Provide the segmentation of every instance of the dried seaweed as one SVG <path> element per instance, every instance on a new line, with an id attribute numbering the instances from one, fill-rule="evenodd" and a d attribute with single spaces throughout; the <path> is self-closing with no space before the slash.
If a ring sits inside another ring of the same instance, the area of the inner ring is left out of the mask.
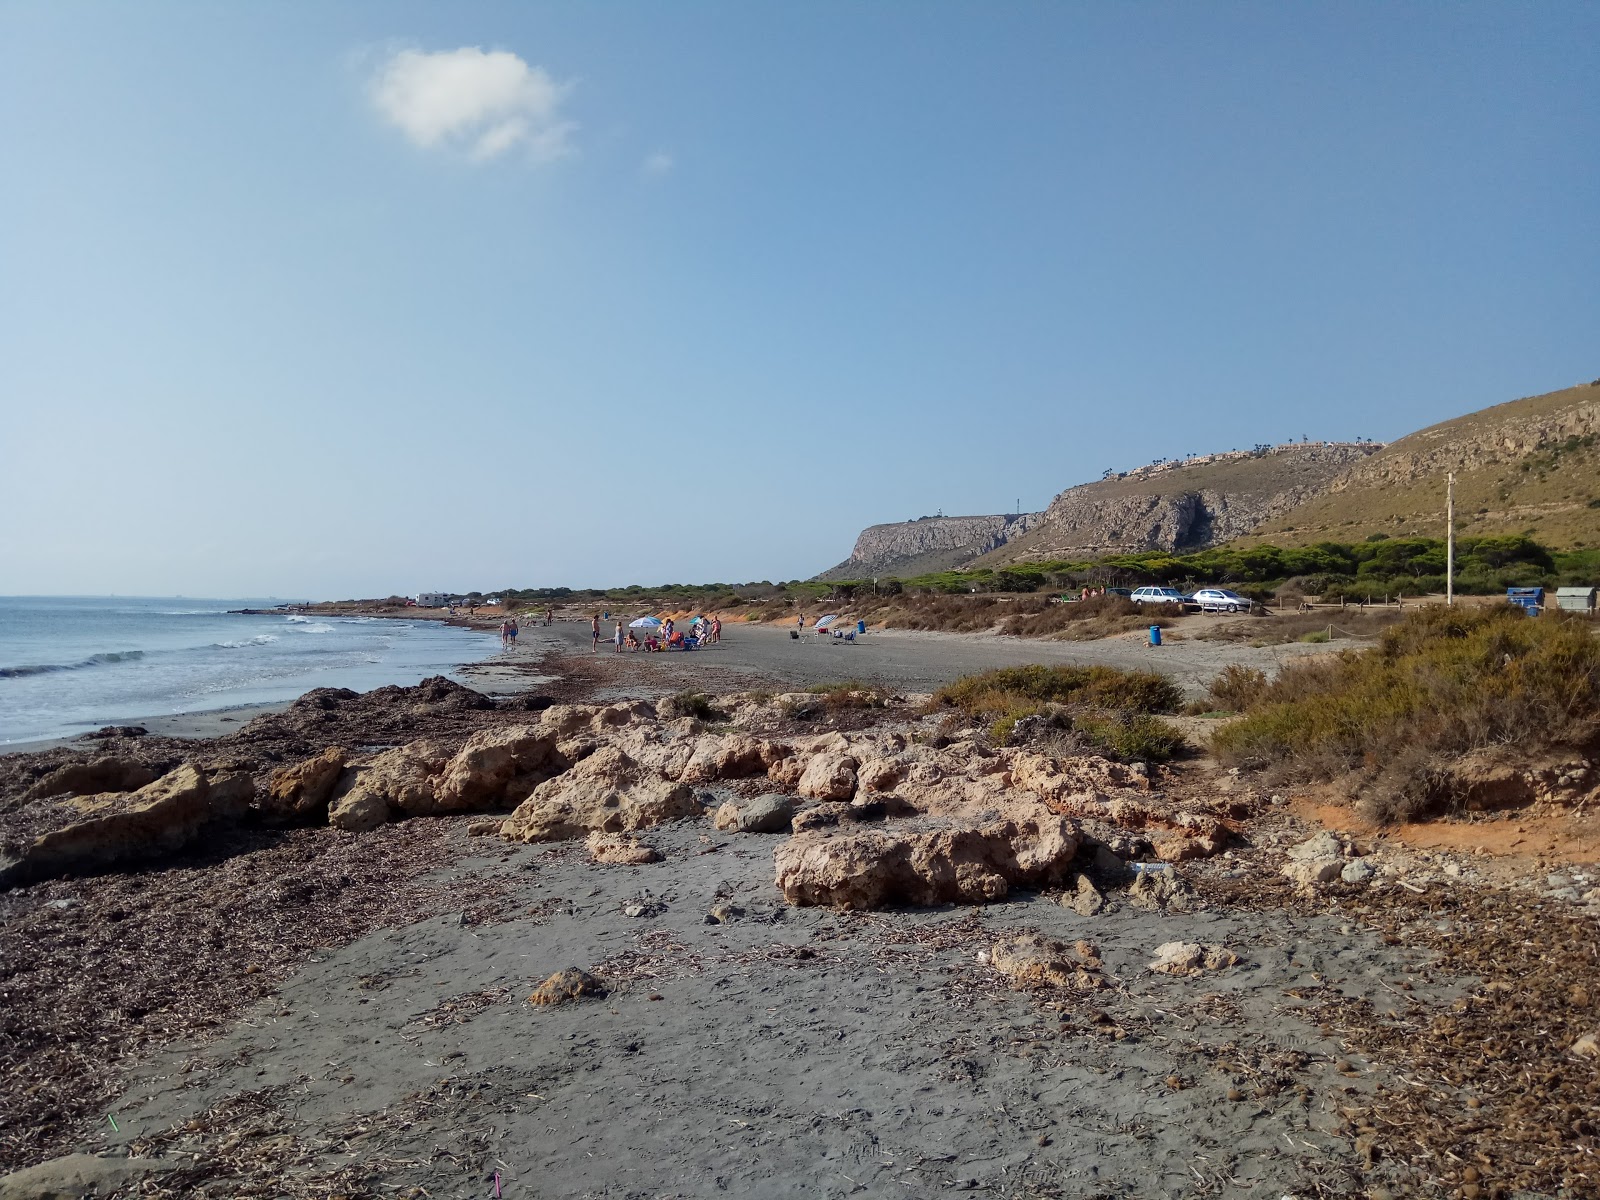
<path id="1" fill-rule="evenodd" d="M 77 1143 L 80 1123 L 118 1095 L 126 1068 L 165 1046 L 187 1040 L 203 1042 L 219 1032 L 224 1022 L 267 995 L 318 948 L 342 945 L 375 929 L 409 923 L 482 896 L 479 879 L 434 884 L 420 878 L 450 856 L 445 843 L 460 821 L 415 820 L 358 836 L 329 829 L 233 832 L 158 869 L 46 883 L 0 895 L 0 1166 L 10 1170 L 67 1151 Z"/>

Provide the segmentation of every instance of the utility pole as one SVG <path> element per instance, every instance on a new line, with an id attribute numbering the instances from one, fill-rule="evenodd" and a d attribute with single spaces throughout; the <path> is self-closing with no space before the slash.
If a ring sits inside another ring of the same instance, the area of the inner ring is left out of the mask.
<path id="1" fill-rule="evenodd" d="M 1454 506 L 1454 488 L 1455 478 L 1453 470 L 1447 475 L 1447 570 L 1446 574 L 1447 588 L 1447 606 L 1453 606 L 1453 588 L 1455 545 Z"/>

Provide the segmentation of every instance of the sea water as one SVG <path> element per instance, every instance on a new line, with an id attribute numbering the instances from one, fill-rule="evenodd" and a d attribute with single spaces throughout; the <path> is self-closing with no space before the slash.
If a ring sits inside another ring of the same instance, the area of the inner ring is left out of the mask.
<path id="1" fill-rule="evenodd" d="M 101 726 L 151 717 L 287 701 L 322 685 L 366 690 L 387 684 L 411 684 L 490 656 L 499 649 L 497 636 L 424 619 L 325 616 L 284 612 L 245 616 L 229 610 L 270 607 L 273 601 L 126 598 L 0 597 L 0 744 L 81 734 Z"/>

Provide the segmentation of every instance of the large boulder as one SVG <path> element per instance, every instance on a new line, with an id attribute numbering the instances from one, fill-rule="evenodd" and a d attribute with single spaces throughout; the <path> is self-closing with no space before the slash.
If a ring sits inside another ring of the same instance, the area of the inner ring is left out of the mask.
<path id="1" fill-rule="evenodd" d="M 45 831 L 20 844 L 9 844 L 0 857 L 0 889 L 68 874 L 76 874 L 152 859 L 181 850 L 220 815 L 211 803 L 207 775 L 194 764 L 185 764 L 135 792 L 35 801 L 15 814 Z M 237 815 L 231 798 L 223 816 Z"/>
<path id="2" fill-rule="evenodd" d="M 789 831 L 795 810 L 795 804 L 792 798 L 778 794 L 766 794 L 751 799 L 727 802 L 718 809 L 713 820 L 715 828 L 725 831 L 751 833 L 776 833 Z"/>
<path id="3" fill-rule="evenodd" d="M 706 736 L 699 739 L 688 760 L 677 777 L 685 783 L 702 783 L 725 779 L 741 778 L 762 773 L 767 769 L 761 743 L 745 734 L 736 733 L 719 736 Z"/>
<path id="4" fill-rule="evenodd" d="M 380 753 L 371 762 L 348 771 L 333 795 L 328 808 L 329 823 L 342 829 L 360 831 L 373 829 L 389 821 L 411 816 L 429 815 L 441 811 L 437 791 L 437 783 L 451 755 L 446 745 L 429 739 L 423 739 Z"/>
<path id="5" fill-rule="evenodd" d="M 1080 843 L 1076 825 L 1068 819 L 1045 813 L 1023 819 L 995 821 L 975 826 L 934 828 L 904 833 L 798 834 L 775 852 L 776 883 L 789 903 L 867 910 L 898 904 L 976 903 L 1004 898 L 1013 887 L 1040 888 L 1059 884 L 1073 875 L 1072 861 Z"/>
<path id="6" fill-rule="evenodd" d="M 340 747 L 330 746 L 316 756 L 276 771 L 269 779 L 266 795 L 259 799 L 262 816 L 279 821 L 316 821 L 325 817 L 327 804 L 346 766 L 346 752 Z"/>
<path id="7" fill-rule="evenodd" d="M 474 735 L 446 765 L 434 788 L 434 811 L 455 812 L 514 805 L 523 799 L 538 785 L 567 766 L 555 747 L 559 737 L 542 723 L 538 726 L 511 726 L 483 731 Z"/>
<path id="8" fill-rule="evenodd" d="M 823 801 L 852 799 L 857 788 L 856 759 L 844 754 L 824 752 L 816 755 L 807 763 L 797 783 L 797 789 L 802 796 Z"/>
<path id="9" fill-rule="evenodd" d="M 701 813 L 701 806 L 688 784 L 662 778 L 648 771 L 616 746 L 604 746 L 563 774 L 538 785 L 506 821 L 501 833 L 507 840 L 529 842 L 559 841 L 583 837 L 592 831 L 627 832 Z"/>

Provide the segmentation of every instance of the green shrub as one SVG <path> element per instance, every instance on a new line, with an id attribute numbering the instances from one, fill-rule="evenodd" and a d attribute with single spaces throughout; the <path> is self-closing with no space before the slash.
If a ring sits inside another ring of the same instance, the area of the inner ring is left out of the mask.
<path id="1" fill-rule="evenodd" d="M 1103 666 L 1056 666 L 1032 665 L 999 669 L 957 679 L 934 694 L 935 704 L 959 709 L 973 717 L 1003 716 L 1019 704 L 1025 702 L 1075 704 L 1144 713 L 1175 713 L 1182 700 L 1180 689 L 1164 676 L 1153 672 L 1125 671 Z"/>
<path id="2" fill-rule="evenodd" d="M 839 682 L 811 685 L 805 689 L 806 693 L 821 697 L 825 706 L 831 709 L 862 708 L 881 708 L 886 706 L 889 692 L 878 685 L 870 685 L 857 680 Z"/>
<path id="3" fill-rule="evenodd" d="M 693 717 L 708 721 L 722 719 L 724 715 L 715 706 L 710 696 L 698 691 L 688 690 L 678 693 L 672 697 L 672 706 L 676 717 Z"/>
<path id="4" fill-rule="evenodd" d="M 1331 633 L 1326 629 L 1309 631 L 1303 634 L 1298 638 L 1298 642 L 1310 644 L 1325 644 L 1331 642 Z"/>
<path id="5" fill-rule="evenodd" d="M 1236 664 L 1229 664 L 1210 683 L 1208 693 L 1212 708 L 1202 708 L 1200 715 L 1217 710 L 1236 712 L 1245 711 L 1261 697 L 1268 687 L 1268 680 L 1264 672 Z"/>
<path id="6" fill-rule="evenodd" d="M 1457 756 L 1496 745 L 1531 753 L 1557 745 L 1586 745 L 1600 722 L 1600 646 L 1588 623 L 1555 616 L 1533 621 L 1511 607 L 1473 608 L 1431 606 L 1384 630 L 1376 649 L 1288 664 L 1258 696 L 1243 719 L 1217 731 L 1210 744 L 1224 764 L 1278 768 L 1293 777 L 1330 779 L 1349 771 L 1364 770 L 1378 790 L 1390 796 L 1384 813 L 1416 813 L 1449 800 L 1447 763 Z"/>
<path id="7" fill-rule="evenodd" d="M 1171 759 L 1183 742 L 1180 734 L 1158 718 L 1144 713 L 1134 713 L 1108 717 L 1084 716 L 1073 719 L 1073 729 L 1085 737 L 1090 746 L 1105 756 L 1125 761 L 1165 762 Z"/>

